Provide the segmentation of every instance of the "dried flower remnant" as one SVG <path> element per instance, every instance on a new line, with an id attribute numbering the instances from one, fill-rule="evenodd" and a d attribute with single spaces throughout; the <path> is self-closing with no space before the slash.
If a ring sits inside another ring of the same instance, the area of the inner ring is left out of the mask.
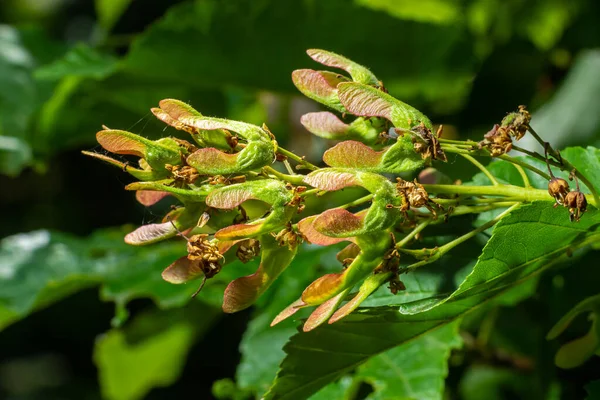
<path id="1" fill-rule="evenodd" d="M 517 112 L 513 112 L 508 114 L 501 122 L 501 127 L 506 129 L 509 135 L 514 136 L 516 140 L 520 140 L 526 133 L 528 129 L 531 118 L 531 114 L 529 113 L 524 105 L 520 105 Z"/>
<path id="2" fill-rule="evenodd" d="M 555 206 L 560 205 L 564 205 L 566 196 L 569 194 L 569 185 L 567 181 L 561 178 L 558 178 L 553 176 L 550 180 L 548 184 L 548 193 L 556 200 Z"/>
<path id="3" fill-rule="evenodd" d="M 420 124 L 414 127 L 411 131 L 415 133 L 412 137 L 412 141 L 415 151 L 420 154 L 423 159 L 427 159 L 438 160 L 446 162 L 447 158 L 438 140 L 441 136 L 443 131 L 443 127 L 441 124 L 434 136 L 429 128 L 428 129 L 422 121 Z"/>
<path id="4" fill-rule="evenodd" d="M 497 124 L 495 124 L 491 130 L 484 135 L 484 139 L 478 143 L 480 149 L 485 147 L 489 150 L 492 157 L 497 157 L 509 152 L 512 148 L 512 140 L 508 129 Z"/>
<path id="5" fill-rule="evenodd" d="M 201 261 L 203 265 L 202 268 L 206 278 L 211 278 L 220 272 L 222 266 L 221 264 L 224 258 L 215 244 L 208 240 L 206 234 L 197 234 L 189 238 L 187 246 L 188 254 L 187 258 L 192 261 Z"/>
<path id="6" fill-rule="evenodd" d="M 579 222 L 581 216 L 587 209 L 587 200 L 584 194 L 580 190 L 578 178 L 575 174 L 575 170 L 573 170 L 570 175 L 569 178 L 571 181 L 574 177 L 576 184 L 576 189 L 568 193 L 565 197 L 564 203 L 565 207 L 568 207 L 570 215 L 570 220 Z"/>
<path id="7" fill-rule="evenodd" d="M 236 252 L 236 256 L 241 262 L 246 263 L 250 261 L 256 257 L 260 252 L 260 244 L 259 240 L 254 239 L 250 239 L 242 240 L 239 244 Z"/>
<path id="8" fill-rule="evenodd" d="M 287 246 L 291 250 L 295 248 L 305 240 L 302 234 L 295 231 L 291 224 L 288 224 L 286 227 L 277 233 L 272 233 L 272 235 L 280 246 Z"/>
<path id="9" fill-rule="evenodd" d="M 479 142 L 479 148 L 487 148 L 493 157 L 497 157 L 507 153 L 512 150 L 512 136 L 516 140 L 520 140 L 524 136 L 528 129 L 531 116 L 524 105 L 518 106 L 518 111 L 510 113 L 502 120 L 500 125 L 495 124 L 491 130 L 484 135 L 484 140 Z"/>
<path id="10" fill-rule="evenodd" d="M 185 166 L 166 164 L 165 167 L 168 171 L 170 171 L 173 177 L 177 183 L 189 184 L 193 184 L 200 176 L 200 175 L 196 169 L 190 166 Z"/>
<path id="11" fill-rule="evenodd" d="M 426 190 L 416 179 L 412 182 L 403 180 L 402 178 L 397 178 L 396 189 L 402 200 L 402 204 L 399 209 L 404 212 L 405 212 L 413 208 L 418 208 L 425 207 L 432 213 L 434 217 L 437 216 L 436 210 L 430 205 L 433 203 L 430 199 Z"/>

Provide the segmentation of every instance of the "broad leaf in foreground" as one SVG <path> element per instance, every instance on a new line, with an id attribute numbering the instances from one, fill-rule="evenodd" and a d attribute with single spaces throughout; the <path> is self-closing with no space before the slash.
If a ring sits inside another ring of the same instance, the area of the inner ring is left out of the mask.
<path id="1" fill-rule="evenodd" d="M 414 314 L 426 311 L 453 298 L 459 298 L 469 294 L 490 291 L 510 285 L 539 273 L 544 269 L 544 261 L 570 251 L 571 244 L 593 237 L 600 240 L 600 212 L 594 210 L 586 214 L 586 218 L 577 223 L 570 223 L 566 209 L 554 209 L 551 203 L 543 202 L 537 202 L 525 206 L 503 218 L 495 228 L 493 234 L 473 270 L 455 292 L 449 296 L 441 295 L 400 305 L 400 313 Z"/>
<path id="2" fill-rule="evenodd" d="M 404 304 L 403 314 L 390 307 L 367 309 L 338 323 L 294 336 L 284 349 L 287 353 L 274 384 L 265 397 L 273 399 L 290 399 L 305 398 L 327 384 L 360 365 L 370 358 L 384 351 L 417 338 L 441 327 L 501 296 L 514 295 L 527 286 L 527 280 L 536 276 L 554 263 L 566 259 L 568 252 L 584 247 L 600 239 L 600 212 L 591 209 L 579 223 L 572 224 L 560 209 L 553 209 L 551 203 L 537 202 L 515 210 L 498 224 L 479 261 L 487 266 L 483 269 L 475 268 L 455 293 L 450 296 L 435 297 L 410 304 L 410 309 Z M 546 247 L 542 250 L 540 243 L 556 247 Z"/>
<path id="3" fill-rule="evenodd" d="M 367 398 L 372 400 L 397 399 L 440 400 L 444 398 L 444 380 L 448 372 L 448 358 L 452 349 L 460 347 L 462 341 L 458 333 L 459 321 L 456 321 L 437 330 L 412 341 L 387 351 L 371 359 L 359 367 L 354 379 L 361 379 L 373 386 L 374 392 Z"/>

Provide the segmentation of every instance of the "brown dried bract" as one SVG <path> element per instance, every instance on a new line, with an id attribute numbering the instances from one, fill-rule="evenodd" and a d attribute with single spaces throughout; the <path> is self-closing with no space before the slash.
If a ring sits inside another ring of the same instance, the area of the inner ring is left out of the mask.
<path id="1" fill-rule="evenodd" d="M 412 136 L 412 140 L 415 151 L 420 154 L 423 159 L 427 159 L 440 160 L 446 162 L 447 158 L 439 143 L 438 139 L 441 135 L 443 131 L 443 126 L 440 125 L 435 135 L 421 122 L 420 124 L 412 128 L 412 132 L 416 134 Z"/>
<path id="2" fill-rule="evenodd" d="M 402 206 L 400 206 L 400 210 L 404 212 L 408 211 L 411 207 L 416 208 L 426 207 L 433 215 L 434 217 L 437 215 L 436 210 L 431 206 L 432 201 L 429 199 L 428 194 L 424 188 L 416 179 L 412 182 L 397 178 L 396 188 L 402 199 Z"/>
<path id="3" fill-rule="evenodd" d="M 497 124 L 495 124 L 491 130 L 484 135 L 484 139 L 478 143 L 480 149 L 486 147 L 490 152 L 492 157 L 497 157 L 502 155 L 508 152 L 512 149 L 512 140 L 508 129 Z"/>
<path id="4" fill-rule="evenodd" d="M 256 257 L 260 252 L 260 242 L 255 239 L 248 239 L 239 243 L 237 248 L 236 255 L 243 263 L 247 263 Z"/>
<path id="5" fill-rule="evenodd" d="M 188 184 L 192 184 L 198 179 L 200 175 L 196 169 L 190 166 L 183 166 L 167 164 L 166 163 L 165 168 L 172 173 L 174 179 L 177 182 Z"/>
<path id="6" fill-rule="evenodd" d="M 529 124 L 531 120 L 531 114 L 527 111 L 526 106 L 520 105 L 517 112 L 510 113 L 503 119 L 501 123 L 501 127 L 506 128 L 508 133 L 512 136 L 514 136 L 516 140 L 520 140 L 526 133 L 528 129 Z"/>

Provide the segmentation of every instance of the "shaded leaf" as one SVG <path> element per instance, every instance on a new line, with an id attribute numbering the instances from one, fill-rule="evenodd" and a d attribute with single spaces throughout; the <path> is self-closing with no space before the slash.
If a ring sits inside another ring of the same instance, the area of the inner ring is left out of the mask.
<path id="1" fill-rule="evenodd" d="M 598 295 L 589 297 L 585 299 L 580 302 L 575 306 L 557 322 L 547 334 L 547 339 L 550 340 L 554 339 L 560 335 L 571 323 L 578 315 L 584 312 L 588 313 L 595 312 L 600 313 L 600 294 Z"/>
<path id="2" fill-rule="evenodd" d="M 112 400 L 130 400 L 144 398 L 152 388 L 169 386 L 177 380 L 185 365 L 187 353 L 198 337 L 212 326 L 218 315 L 217 309 L 204 306 L 164 312 L 151 312 L 138 316 L 124 329 L 113 329 L 102 336 L 96 341 L 94 351 L 94 360 L 98 369 L 100 385 L 104 398 Z"/>
<path id="3" fill-rule="evenodd" d="M 123 238 L 128 231 L 121 229 L 99 231 L 87 238 L 79 238 L 69 235 L 45 231 L 39 231 L 7 237 L 0 242 L 0 302 L 2 306 L 0 314 L 0 328 L 28 315 L 34 311 L 45 307 L 79 290 L 100 285 L 103 300 L 116 302 L 121 311 L 130 299 L 148 297 L 152 299 L 162 308 L 178 307 L 187 303 L 197 286 L 189 285 L 184 287 L 167 283 L 161 277 L 162 270 L 186 253 L 185 242 L 181 240 L 159 243 L 147 248 L 134 247 L 124 243 Z M 209 282 L 198 297 L 202 301 L 220 307 L 225 285 L 235 278 L 251 272 L 257 266 L 253 263 L 243 264 L 237 261 L 230 264 L 218 275 Z"/>
<path id="4" fill-rule="evenodd" d="M 32 116 L 36 106 L 36 87 L 31 75 L 31 71 L 34 65 L 34 58 L 24 46 L 19 33 L 15 28 L 5 25 L 0 25 L 0 82 L 0 134 L 0 172 L 8 175 L 15 176 L 31 161 L 31 146 L 27 141 L 27 131 L 29 120 Z"/>
<path id="5" fill-rule="evenodd" d="M 588 395 L 585 400 L 593 400 L 600 397 L 600 380 L 596 380 L 589 383 L 585 386 L 586 392 L 587 390 Z"/>
<path id="6" fill-rule="evenodd" d="M 117 59 L 111 55 L 99 51 L 85 44 L 78 44 L 69 51 L 61 58 L 49 64 L 43 66 L 35 70 L 35 77 L 42 80 L 56 80 L 68 77 L 81 77 L 99 79 L 105 78 L 115 72 L 117 65 Z"/>
<path id="7" fill-rule="evenodd" d="M 110 31 L 115 24 L 127 8 L 132 0 L 95 0 L 95 7 L 98 20 L 100 24 L 106 31 Z"/>
<path id="8" fill-rule="evenodd" d="M 434 0 L 428 0 L 416 2 L 408 0 L 357 0 L 357 4 L 367 8 L 385 12 L 394 17 L 404 20 L 410 20 L 435 24 L 450 24 L 456 21 L 460 16 L 463 11 L 460 3 L 456 1 Z"/>

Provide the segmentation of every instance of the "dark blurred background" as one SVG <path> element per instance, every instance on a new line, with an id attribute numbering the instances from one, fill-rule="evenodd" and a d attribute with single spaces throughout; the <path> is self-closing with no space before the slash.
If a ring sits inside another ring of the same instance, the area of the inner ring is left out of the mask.
<path id="1" fill-rule="evenodd" d="M 593 0 L 492 0 L 352 1 L 200 0 L 194 1 L 122 0 L 3 0 L 0 6 L 0 237 L 39 230 L 63 235 L 76 246 L 87 246 L 89 234 L 102 235 L 103 229 L 151 222 L 160 219 L 168 206 L 150 210 L 135 202 L 133 194 L 122 189 L 131 179 L 118 170 L 82 155 L 81 150 L 101 151 L 93 136 L 102 124 L 158 139 L 165 131 L 148 110 L 168 96 L 186 101 L 205 114 L 267 124 L 282 143 L 318 163 L 327 143 L 304 132 L 298 117 L 319 107 L 298 95 L 289 76 L 295 68 L 320 68 L 304 54 L 307 48 L 322 48 L 339 53 L 371 68 L 394 96 L 420 109 L 435 122 L 445 124 L 448 137 L 478 138 L 519 104 L 526 104 L 534 115 L 533 126 L 559 148 L 569 145 L 600 145 L 600 3 Z M 0 289 L 0 347 L 0 399 L 100 399 L 97 367 L 92 356 L 98 335 L 110 330 L 115 308 L 107 299 L 118 302 L 117 316 L 127 312 L 141 321 L 146 313 L 156 313 L 152 320 L 162 319 L 168 295 L 158 300 L 142 289 L 119 303 L 118 289 L 96 288 L 106 278 L 100 273 L 73 288 L 60 281 L 61 293 L 51 295 L 53 275 L 29 275 L 16 289 L 0 262 L 0 279 L 8 279 Z M 214 323 L 192 343 L 182 365 L 182 375 L 171 387 L 142 390 L 135 396 L 105 394 L 106 398 L 210 398 L 213 381 L 234 377 L 240 358 L 238 346 L 252 312 L 229 316 L 218 315 L 198 304 L 184 308 L 189 315 L 199 312 Z M 467 179 L 473 171 L 458 161 L 448 168 L 453 177 Z M 457 368 L 449 381 L 457 396 L 460 372 Z M 577 395 L 581 376 L 566 376 Z M 104 238 L 90 239 L 99 248 Z"/>

